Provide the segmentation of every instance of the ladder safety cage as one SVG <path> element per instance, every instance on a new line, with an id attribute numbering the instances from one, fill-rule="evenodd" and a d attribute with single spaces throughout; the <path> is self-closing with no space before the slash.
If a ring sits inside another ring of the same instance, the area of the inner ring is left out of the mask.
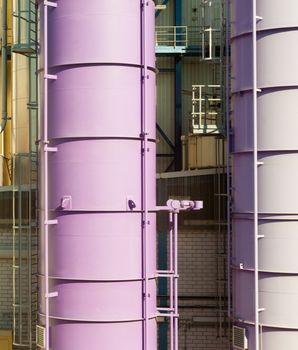
<path id="1" fill-rule="evenodd" d="M 36 54 L 37 40 L 37 19 L 36 0 L 13 0 L 13 28 L 14 26 L 13 35 L 13 43 L 12 48 L 13 52 L 29 55 Z"/>

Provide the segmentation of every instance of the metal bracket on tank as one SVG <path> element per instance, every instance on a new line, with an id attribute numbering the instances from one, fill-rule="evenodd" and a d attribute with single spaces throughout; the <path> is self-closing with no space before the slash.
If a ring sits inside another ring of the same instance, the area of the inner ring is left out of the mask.
<path id="1" fill-rule="evenodd" d="M 55 7 L 57 7 L 57 3 L 50 1 L 45 0 L 43 4 L 46 6 L 53 7 L 57 8 Z"/>
<path id="2" fill-rule="evenodd" d="M 45 295 L 47 298 L 53 298 L 58 297 L 58 293 L 56 290 L 55 292 L 51 292 Z"/>
<path id="3" fill-rule="evenodd" d="M 60 205 L 61 209 L 66 210 L 72 209 L 72 197 L 69 195 L 65 195 L 61 198 L 61 202 Z"/>
<path id="4" fill-rule="evenodd" d="M 58 149 L 57 147 L 50 147 L 46 144 L 44 148 L 44 151 L 47 152 L 51 152 L 55 153 L 59 150 Z"/>
<path id="5" fill-rule="evenodd" d="M 179 279 L 178 270 L 178 215 L 180 211 L 197 211 L 203 209 L 203 201 L 181 200 L 169 199 L 166 206 L 155 207 L 157 211 L 165 211 L 169 212 L 169 261 L 169 270 L 158 270 L 156 274 L 156 278 L 169 278 L 170 284 L 169 288 L 170 296 L 170 303 L 169 307 L 163 307 L 157 308 L 158 313 L 157 317 L 168 317 L 170 320 L 170 350 L 178 350 L 178 320 L 179 316 L 178 309 L 178 277 Z"/>
<path id="6" fill-rule="evenodd" d="M 46 74 L 44 75 L 44 79 L 55 80 L 57 80 L 58 77 L 56 76 L 58 75 Z"/>
<path id="7" fill-rule="evenodd" d="M 44 224 L 47 225 L 54 225 L 58 224 L 58 220 L 45 220 Z"/>

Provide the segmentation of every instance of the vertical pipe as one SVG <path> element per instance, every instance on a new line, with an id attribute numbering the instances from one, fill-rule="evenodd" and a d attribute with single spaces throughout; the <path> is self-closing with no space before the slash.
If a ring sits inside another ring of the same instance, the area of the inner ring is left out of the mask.
<path id="1" fill-rule="evenodd" d="M 209 34 L 209 59 L 211 60 L 213 59 L 212 50 L 212 40 L 213 42 L 212 38 L 213 40 L 212 35 L 214 34 L 212 34 L 213 32 L 211 27 L 210 25 Z"/>
<path id="2" fill-rule="evenodd" d="M 0 130 L 0 134 L 3 132 L 6 126 L 7 122 L 7 0 L 3 0 L 2 3 L 2 43 L 1 52 L 2 58 L 1 56 L 2 76 L 2 116 Z"/>
<path id="3" fill-rule="evenodd" d="M 227 254 L 228 276 L 227 286 L 228 298 L 228 317 L 231 318 L 231 219 L 230 212 L 231 192 L 231 188 L 230 179 L 231 175 L 230 162 L 230 151 L 231 153 L 230 144 L 230 47 L 230 34 L 229 30 L 230 22 L 230 0 L 227 0 L 226 3 L 226 62 L 226 94 L 225 98 L 226 108 L 226 122 L 227 154 L 227 210 L 227 228 L 228 232 L 227 243 Z"/>
<path id="4" fill-rule="evenodd" d="M 253 54 L 253 173 L 254 195 L 254 201 L 253 205 L 254 209 L 254 274 L 254 281 L 255 287 L 254 291 L 255 303 L 255 349 L 259 350 L 259 278 L 258 241 L 259 237 L 258 232 L 258 133 L 257 124 L 258 120 L 257 97 L 258 92 L 257 81 L 257 17 L 256 0 L 253 0 L 252 32 Z"/>
<path id="5" fill-rule="evenodd" d="M 174 337 L 175 350 L 178 350 L 178 213 L 176 212 L 172 215 L 174 215 L 174 263 L 174 303 L 175 307 L 174 312 L 174 327 L 175 339 Z"/>
<path id="6" fill-rule="evenodd" d="M 182 57 L 176 57 L 175 60 L 175 170 L 181 170 L 182 164 L 182 145 L 181 141 L 182 129 Z M 182 22 L 182 0 L 175 0 L 175 26 L 181 28 Z M 176 33 L 176 35 L 182 33 L 180 28 Z"/>
<path id="7" fill-rule="evenodd" d="M 43 141 L 41 145 L 44 161 L 44 221 L 42 224 L 44 227 L 44 255 L 45 277 L 44 281 L 45 285 L 45 317 L 46 339 L 46 350 L 50 350 L 49 331 L 49 280 L 49 269 L 48 260 L 49 256 L 48 247 L 48 185 L 48 154 L 46 149 L 48 142 L 48 80 L 46 77 L 48 73 L 48 5 L 44 2 L 44 28 L 43 26 L 44 34 L 44 99 L 43 122 Z"/>
<path id="8" fill-rule="evenodd" d="M 175 60 L 175 170 L 177 171 L 181 170 L 181 160 L 182 146 L 181 142 L 182 128 L 182 57 L 176 57 Z"/>
<path id="9" fill-rule="evenodd" d="M 22 28 L 22 21 L 21 17 L 22 15 L 21 10 L 22 12 L 21 0 L 18 0 L 17 3 L 17 13 L 19 14 L 17 18 L 18 22 L 17 37 L 17 45 L 20 46 L 22 42 L 22 36 L 21 38 Z"/>
<path id="10" fill-rule="evenodd" d="M 13 215 L 13 283 L 13 329 L 16 330 L 16 311 L 15 313 L 16 308 L 15 304 L 16 304 L 16 257 L 16 192 L 14 192 L 13 199 L 12 207 Z M 17 342 L 16 341 L 16 333 L 14 330 L 13 335 L 13 343 Z M 16 157 L 14 157 L 13 160 L 13 167 L 15 168 Z M 15 189 L 15 179 L 14 181 L 14 191 Z"/>
<path id="11" fill-rule="evenodd" d="M 143 281 L 144 279 L 143 287 L 144 329 L 144 350 L 149 350 L 148 337 L 148 275 L 147 271 L 148 263 L 148 256 L 147 237 L 148 229 L 147 231 L 148 219 L 147 194 L 147 161 L 148 143 L 147 120 L 147 84 L 148 74 L 147 69 L 146 36 L 146 9 L 148 5 L 147 0 L 142 0 L 142 26 L 141 30 L 142 34 L 142 43 L 141 47 L 142 51 L 142 117 L 142 146 L 143 150 L 142 155 L 142 191 L 143 231 Z"/>
<path id="12" fill-rule="evenodd" d="M 168 230 L 165 232 L 158 232 L 158 270 L 168 270 L 168 244 L 169 240 L 168 237 L 169 233 Z M 168 350 L 168 322 L 164 321 L 159 323 L 158 350 Z M 158 295 L 163 297 L 168 295 L 168 286 L 169 286 L 167 278 L 159 278 L 158 283 Z M 163 307 L 168 307 L 168 300 L 165 298 L 160 298 L 160 305 Z"/>
<path id="13" fill-rule="evenodd" d="M 0 155 L 0 186 L 2 186 L 4 182 L 4 160 L 5 156 L 4 151 L 4 133 L 2 133 L 0 134 L 1 138 Z"/>
<path id="14" fill-rule="evenodd" d="M 170 318 L 170 350 L 174 350 L 174 340 L 173 336 L 174 328 L 174 320 L 173 318 L 174 310 L 173 295 L 174 297 L 173 290 L 173 276 L 174 272 L 173 259 L 173 226 L 174 228 L 173 214 L 171 211 L 169 214 L 169 222 L 170 226 L 169 235 L 169 249 L 170 255 L 169 257 L 170 263 L 170 308 L 172 315 Z"/>
<path id="15" fill-rule="evenodd" d="M 18 306 L 19 316 L 18 314 L 19 322 L 18 326 L 19 336 L 19 343 L 22 344 L 22 301 L 21 284 L 21 280 L 22 258 L 22 205 L 22 195 L 21 186 L 22 182 L 21 169 L 21 156 L 17 157 L 18 170 L 19 168 L 18 175 L 18 221 L 17 225 L 18 229 L 18 279 L 19 283 L 18 290 Z"/>

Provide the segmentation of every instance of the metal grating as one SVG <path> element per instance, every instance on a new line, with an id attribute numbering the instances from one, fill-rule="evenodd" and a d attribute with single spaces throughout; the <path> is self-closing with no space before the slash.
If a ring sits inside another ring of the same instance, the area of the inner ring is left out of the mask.
<path id="1" fill-rule="evenodd" d="M 233 326 L 233 348 L 235 349 L 244 350 L 248 349 L 248 345 L 247 341 L 246 332 L 245 328 L 237 327 L 238 326 Z"/>
<path id="2" fill-rule="evenodd" d="M 36 328 L 36 345 L 41 348 L 45 348 L 45 343 L 46 333 L 45 335 L 46 329 L 44 327 L 37 325 Z"/>

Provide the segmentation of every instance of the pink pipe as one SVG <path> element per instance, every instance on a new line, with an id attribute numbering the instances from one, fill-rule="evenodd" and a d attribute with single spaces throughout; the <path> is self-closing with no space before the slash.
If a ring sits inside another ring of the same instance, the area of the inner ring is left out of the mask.
<path id="1" fill-rule="evenodd" d="M 143 266 L 144 290 L 143 294 L 144 302 L 144 350 L 149 350 L 148 339 L 148 319 L 148 275 L 147 271 L 148 263 L 148 249 L 147 238 L 148 232 L 147 228 L 148 222 L 147 191 L 147 151 L 148 145 L 147 116 L 147 63 L 146 40 L 146 6 L 147 0 L 142 0 L 142 23 L 141 27 L 142 35 L 142 135 L 143 139 L 142 146 L 143 150 L 142 155 L 142 163 L 143 168 L 142 177 L 142 199 L 143 221 Z"/>
<path id="2" fill-rule="evenodd" d="M 50 350 L 49 329 L 49 264 L 48 230 L 48 225 L 47 223 L 49 219 L 48 214 L 48 153 L 46 149 L 48 142 L 48 80 L 46 77 L 48 73 L 48 5 L 44 2 L 44 99 L 43 122 L 43 140 L 42 144 L 44 156 L 44 221 L 44 233 L 45 237 L 44 239 L 45 281 L 45 318 L 46 340 L 46 350 Z"/>
<path id="3" fill-rule="evenodd" d="M 175 350 L 178 350 L 178 214 L 176 211 L 174 214 L 174 272 L 174 300 L 175 310 L 174 315 L 175 313 L 174 320 L 174 334 L 175 334 L 174 338 Z"/>
<path id="4" fill-rule="evenodd" d="M 170 226 L 169 235 L 170 243 L 169 241 L 170 259 L 170 271 L 173 271 L 175 274 L 174 270 L 173 257 L 173 231 L 174 227 L 173 214 L 171 211 L 169 214 L 169 222 Z M 170 335 L 171 333 L 170 340 L 170 350 L 174 350 L 174 325 L 173 312 L 171 313 L 170 322 Z M 170 309 L 174 311 L 174 301 L 173 280 L 173 274 L 171 274 L 170 277 Z"/>

